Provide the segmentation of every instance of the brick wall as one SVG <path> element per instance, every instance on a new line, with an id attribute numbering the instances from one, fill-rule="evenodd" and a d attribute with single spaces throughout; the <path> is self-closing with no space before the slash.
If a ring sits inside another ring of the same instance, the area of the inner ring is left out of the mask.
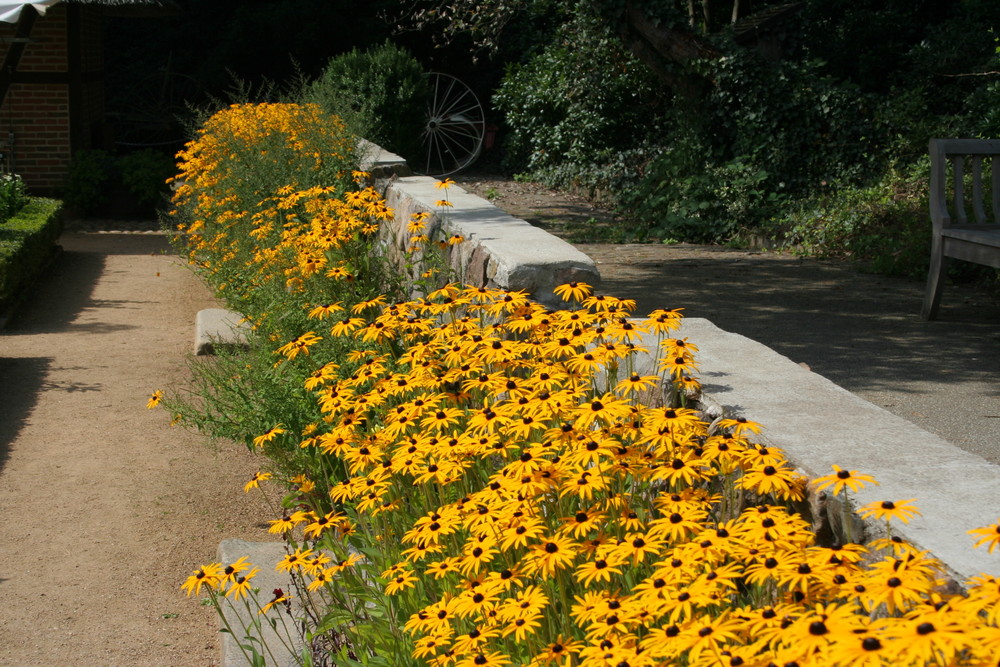
<path id="1" fill-rule="evenodd" d="M 60 4 L 49 9 L 45 15 L 36 20 L 5 99 L 0 107 L 0 148 L 7 157 L 7 167 L 19 172 L 33 192 L 49 194 L 58 192 L 64 184 L 72 151 L 100 145 L 104 112 L 103 57 L 100 8 Z M 16 26 L 0 23 L 0 63 L 6 57 Z"/>

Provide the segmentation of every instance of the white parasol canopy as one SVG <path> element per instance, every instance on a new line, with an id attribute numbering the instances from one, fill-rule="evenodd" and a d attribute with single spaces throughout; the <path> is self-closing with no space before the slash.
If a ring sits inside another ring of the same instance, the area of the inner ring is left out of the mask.
<path id="1" fill-rule="evenodd" d="M 35 0 L 31 2 L 27 2 L 15 0 L 0 0 L 0 22 L 11 23 L 17 23 L 22 11 L 26 6 L 30 5 L 37 11 L 39 15 L 44 15 L 48 8 L 60 2 L 60 0 Z"/>

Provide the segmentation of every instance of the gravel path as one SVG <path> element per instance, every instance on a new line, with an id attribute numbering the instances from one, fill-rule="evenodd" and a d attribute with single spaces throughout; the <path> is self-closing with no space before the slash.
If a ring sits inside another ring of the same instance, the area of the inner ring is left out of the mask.
<path id="1" fill-rule="evenodd" d="M 75 227 L 60 240 L 64 251 L 0 337 L 0 526 L 0 664 L 13 666 L 96 665 L 216 665 L 220 657 L 213 609 L 185 597 L 178 586 L 192 569 L 214 559 L 219 541 L 225 538 L 266 539 L 258 525 L 267 519 L 260 497 L 243 495 L 242 486 L 261 463 L 241 446 L 212 446 L 200 435 L 170 427 L 167 412 L 144 408 L 153 389 L 183 386 L 187 372 L 185 358 L 193 344 L 193 323 L 197 310 L 216 305 L 206 287 L 168 251 L 165 239 L 151 224 L 119 225 L 115 230 L 95 223 Z"/>

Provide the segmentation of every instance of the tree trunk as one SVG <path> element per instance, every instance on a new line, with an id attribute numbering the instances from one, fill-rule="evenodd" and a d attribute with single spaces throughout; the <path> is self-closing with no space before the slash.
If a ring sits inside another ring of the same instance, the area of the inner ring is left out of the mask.
<path id="1" fill-rule="evenodd" d="M 633 54 L 656 75 L 660 81 L 681 96 L 693 99 L 701 96 L 708 82 L 688 67 L 678 68 L 670 65 L 688 66 L 693 60 L 718 58 L 723 54 L 692 31 L 676 30 L 650 20 L 648 15 L 628 2 L 625 9 L 622 39 Z"/>

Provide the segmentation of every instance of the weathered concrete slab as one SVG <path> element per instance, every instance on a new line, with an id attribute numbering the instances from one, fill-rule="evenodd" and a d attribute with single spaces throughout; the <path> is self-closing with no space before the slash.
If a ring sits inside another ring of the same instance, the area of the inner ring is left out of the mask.
<path id="1" fill-rule="evenodd" d="M 973 539 L 966 531 L 989 524 L 1000 518 L 1000 467 L 965 451 L 864 400 L 750 338 L 720 330 L 707 319 L 685 319 L 679 334 L 699 346 L 697 357 L 704 392 L 732 414 L 762 423 L 766 441 L 785 450 L 793 463 L 809 476 L 829 475 L 833 464 L 874 476 L 880 482 L 852 495 L 857 506 L 877 501 L 912 499 L 923 514 L 906 525 L 894 525 L 893 532 L 931 553 L 946 564 L 959 584 L 981 572 L 1000 576 L 1000 553 L 988 554 L 985 549 L 972 549 Z"/>
<path id="2" fill-rule="evenodd" d="M 247 342 L 247 337 L 251 329 L 249 324 L 245 322 L 239 313 L 220 308 L 211 308 L 198 311 L 196 318 L 195 347 L 195 355 L 202 356 L 215 354 L 217 346 L 245 346 Z"/>
<path id="3" fill-rule="evenodd" d="M 289 641 L 283 631 L 280 637 L 274 628 L 251 605 L 249 610 L 240 602 L 223 606 L 227 620 L 237 636 L 222 632 L 222 667 L 245 667 L 248 663 L 240 644 L 254 645 L 261 652 L 265 644 L 271 653 L 266 655 L 266 664 L 278 667 L 290 667 L 300 664 L 282 640 Z M 228 539 L 219 544 L 219 559 L 225 566 L 244 556 L 260 570 L 253 580 L 259 590 L 258 599 L 261 605 L 267 604 L 272 598 L 275 589 L 280 588 L 286 594 L 294 594 L 289 575 L 275 571 L 275 566 L 286 554 L 284 542 L 249 542 L 237 539 Z M 250 642 L 238 633 L 255 622 L 260 622 L 261 634 L 252 634 L 265 643 Z M 285 612 L 276 613 L 273 609 L 266 617 L 272 619 L 283 618 L 294 640 L 296 630 L 295 625 Z M 296 651 L 301 648 L 301 643 L 295 643 L 291 646 Z M 280 622 L 276 626 L 280 632 L 283 628 Z"/>
<path id="4" fill-rule="evenodd" d="M 380 146 L 364 139 L 359 139 L 358 148 L 361 154 L 360 169 L 369 172 L 375 179 L 388 178 L 394 175 L 399 177 L 410 176 L 412 173 L 405 159 L 384 149 Z"/>
<path id="5" fill-rule="evenodd" d="M 429 212 L 428 230 L 432 239 L 447 239 L 460 235 L 464 240 L 446 251 L 445 261 L 456 279 L 471 285 L 513 290 L 525 290 L 543 305 L 558 307 L 563 301 L 551 291 L 558 285 L 576 281 L 586 282 L 595 286 L 600 283 L 600 275 L 593 260 L 567 242 L 503 211 L 488 201 L 452 184 L 446 191 L 436 188 L 437 179 L 423 176 L 412 176 L 381 182 L 388 205 L 394 211 L 395 220 L 383 234 L 392 258 L 400 264 L 411 237 L 406 227 L 413 213 Z M 416 272 L 422 272 L 427 264 L 422 256 L 417 258 Z M 448 207 L 436 206 L 444 198 L 451 203 Z"/>

